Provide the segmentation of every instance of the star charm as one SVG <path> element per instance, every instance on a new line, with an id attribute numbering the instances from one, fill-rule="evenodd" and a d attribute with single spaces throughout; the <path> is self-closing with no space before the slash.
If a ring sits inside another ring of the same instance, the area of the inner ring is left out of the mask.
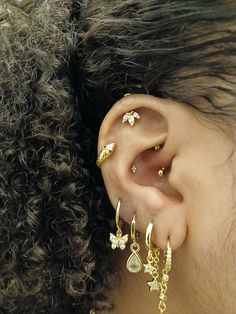
<path id="1" fill-rule="evenodd" d="M 122 123 L 124 123 L 128 121 L 131 127 L 134 125 L 135 121 L 135 119 L 140 119 L 140 115 L 136 112 L 135 111 L 132 111 L 128 112 L 123 116 Z"/>
<path id="2" fill-rule="evenodd" d="M 149 288 L 151 292 L 154 291 L 158 291 L 159 289 L 159 285 L 158 281 L 154 279 L 153 281 L 149 282 L 148 281 Z"/>
<path id="3" fill-rule="evenodd" d="M 147 273 L 152 274 L 152 273 L 155 269 L 149 262 L 148 264 L 144 264 L 144 273 Z"/>

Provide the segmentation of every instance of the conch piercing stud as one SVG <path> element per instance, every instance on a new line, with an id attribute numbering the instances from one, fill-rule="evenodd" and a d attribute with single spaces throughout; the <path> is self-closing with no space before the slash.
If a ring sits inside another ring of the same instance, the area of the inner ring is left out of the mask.
<path id="1" fill-rule="evenodd" d="M 136 173 L 137 169 L 137 166 L 134 164 L 132 164 L 131 169 L 132 173 Z"/>
<path id="2" fill-rule="evenodd" d="M 136 227 L 135 214 L 134 216 L 131 223 L 131 231 L 130 235 L 131 237 L 132 243 L 130 246 L 131 254 L 128 259 L 126 265 L 127 269 L 132 273 L 137 273 L 141 271 L 142 267 L 142 261 L 141 257 L 138 252 L 140 251 L 140 247 L 136 239 Z"/>
<path id="3" fill-rule="evenodd" d="M 115 150 L 116 145 L 115 143 L 112 143 L 105 145 L 102 149 L 100 153 L 98 155 L 96 162 L 97 166 L 100 168 L 105 160 L 106 160 L 112 155 Z"/>
<path id="4" fill-rule="evenodd" d="M 165 168 L 161 168 L 158 172 L 158 174 L 161 178 L 164 174 Z"/>
<path id="5" fill-rule="evenodd" d="M 124 250 L 126 246 L 126 244 L 128 240 L 128 234 L 127 234 L 123 236 L 122 233 L 121 226 L 121 222 L 119 217 L 120 213 L 121 202 L 119 199 L 116 209 L 116 226 L 117 228 L 116 235 L 110 233 L 110 237 L 111 247 L 113 249 L 119 248 L 122 250 Z"/>
<path id="6" fill-rule="evenodd" d="M 128 123 L 129 123 L 131 127 L 135 124 L 135 119 L 139 119 L 141 118 L 139 114 L 138 113 L 134 111 L 130 111 L 130 112 L 125 113 L 124 117 L 123 115 L 122 123 L 124 123 L 128 121 Z"/>

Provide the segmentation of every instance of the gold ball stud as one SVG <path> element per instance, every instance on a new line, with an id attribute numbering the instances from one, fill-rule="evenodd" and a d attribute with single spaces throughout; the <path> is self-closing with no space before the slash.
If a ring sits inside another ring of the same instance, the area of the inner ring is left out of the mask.
<path id="1" fill-rule="evenodd" d="M 158 172 L 159 177 L 163 177 L 165 169 L 166 168 L 161 168 Z"/>

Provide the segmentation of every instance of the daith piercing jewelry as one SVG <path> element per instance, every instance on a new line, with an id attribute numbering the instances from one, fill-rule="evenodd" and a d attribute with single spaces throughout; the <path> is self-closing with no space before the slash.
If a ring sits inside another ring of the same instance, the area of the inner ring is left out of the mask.
<path id="1" fill-rule="evenodd" d="M 100 168 L 105 160 L 106 160 L 112 155 L 115 150 L 116 145 L 115 143 L 112 143 L 105 145 L 102 149 L 100 153 L 98 155 L 96 162 L 97 166 Z"/>
<path id="2" fill-rule="evenodd" d="M 111 247 L 113 249 L 119 248 L 122 250 L 124 250 L 126 246 L 126 244 L 128 240 L 128 234 L 127 234 L 123 236 L 122 234 L 120 216 L 119 218 L 120 212 L 121 202 L 119 199 L 116 209 L 116 226 L 117 228 L 116 235 L 110 233 L 110 237 Z"/>
<path id="3" fill-rule="evenodd" d="M 161 168 L 158 172 L 158 174 L 161 178 L 164 174 L 165 168 Z"/>
<path id="4" fill-rule="evenodd" d="M 132 242 L 132 243 L 130 246 L 131 254 L 128 259 L 126 265 L 127 269 L 132 273 L 137 273 L 141 271 L 142 267 L 142 261 L 141 257 L 138 252 L 140 251 L 140 247 L 136 239 L 136 227 L 135 214 L 134 216 L 131 223 L 131 230 L 130 234 Z"/>
<path id="5" fill-rule="evenodd" d="M 129 123 L 131 127 L 135 124 L 135 119 L 139 119 L 141 118 L 139 114 L 138 113 L 134 111 L 130 111 L 130 112 L 125 113 L 124 117 L 123 115 L 122 123 L 124 123 L 128 121 L 128 123 Z"/>

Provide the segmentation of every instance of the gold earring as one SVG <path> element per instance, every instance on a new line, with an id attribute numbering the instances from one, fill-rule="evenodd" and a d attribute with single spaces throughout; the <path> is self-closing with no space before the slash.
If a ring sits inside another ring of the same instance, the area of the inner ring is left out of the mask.
<path id="1" fill-rule="evenodd" d="M 158 308 L 159 306 L 160 313 L 164 313 L 166 309 L 166 305 L 165 301 L 167 300 L 166 292 L 167 294 L 167 284 L 169 279 L 169 275 L 168 274 L 171 269 L 172 261 L 172 250 L 170 246 L 169 239 L 167 245 L 167 249 L 164 253 L 164 267 L 162 271 L 162 276 L 160 282 L 160 288 L 159 303 Z"/>
<path id="2" fill-rule="evenodd" d="M 126 244 L 128 240 L 128 234 L 122 236 L 121 223 L 119 216 L 120 210 L 121 202 L 119 199 L 116 209 L 116 226 L 117 228 L 116 235 L 110 233 L 110 240 L 112 249 L 121 248 L 119 249 L 124 250 L 126 246 Z"/>
<path id="3" fill-rule="evenodd" d="M 161 146 L 159 145 L 157 146 L 155 146 L 154 149 L 155 151 L 159 151 L 161 148 Z"/>
<path id="4" fill-rule="evenodd" d="M 132 173 L 136 173 L 137 169 L 137 167 L 134 163 L 131 168 Z"/>
<path id="5" fill-rule="evenodd" d="M 126 95 L 125 93 L 123 97 L 126 97 L 132 94 L 130 93 L 126 93 Z"/>
<path id="6" fill-rule="evenodd" d="M 100 168 L 105 160 L 106 160 L 112 155 L 115 150 L 116 145 L 115 143 L 111 143 L 106 145 L 102 148 L 102 149 L 98 155 L 96 162 L 97 166 Z"/>
<path id="7" fill-rule="evenodd" d="M 151 236 L 152 238 L 153 223 L 149 223 L 149 224 L 146 231 L 146 240 L 145 240 L 148 253 L 147 258 L 147 264 L 144 264 L 144 271 L 145 273 L 149 273 L 152 277 L 152 281 L 148 282 L 149 289 L 151 292 L 156 290 L 157 292 L 159 289 L 159 284 L 158 280 L 159 274 L 159 261 L 160 249 L 152 245 Z"/>
<path id="8" fill-rule="evenodd" d="M 128 123 L 129 123 L 131 127 L 135 124 L 135 119 L 139 119 L 141 118 L 139 114 L 138 113 L 134 111 L 130 111 L 130 112 L 125 113 L 124 117 L 123 115 L 122 123 L 124 123 L 128 121 Z"/>
<path id="9" fill-rule="evenodd" d="M 158 172 L 158 174 L 161 178 L 164 174 L 165 168 L 161 168 Z"/>
<path id="10" fill-rule="evenodd" d="M 135 214 L 134 216 L 131 223 L 131 238 L 133 243 L 130 246 L 131 254 L 128 259 L 126 265 L 127 269 L 132 273 L 137 273 L 141 271 L 142 267 L 142 261 L 141 257 L 138 252 L 140 251 L 140 245 L 137 243 L 136 238 L 136 229 Z"/>

